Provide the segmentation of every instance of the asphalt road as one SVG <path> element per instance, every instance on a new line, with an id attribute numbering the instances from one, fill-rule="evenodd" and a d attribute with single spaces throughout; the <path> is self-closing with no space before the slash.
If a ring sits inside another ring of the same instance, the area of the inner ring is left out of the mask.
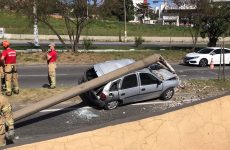
<path id="1" fill-rule="evenodd" d="M 25 88 L 38 88 L 42 87 L 46 84 L 48 83 L 47 76 L 47 66 L 45 65 L 32 65 L 30 66 L 18 66 L 19 77 L 19 81 L 20 87 Z M 201 67 L 180 65 L 178 64 L 172 64 L 173 67 L 176 71 L 179 76 L 182 80 L 189 79 L 213 79 L 218 78 L 219 67 L 216 65 L 214 70 L 210 70 L 208 66 L 203 68 Z M 72 86 L 77 85 L 78 81 L 83 74 L 85 70 L 90 66 L 86 65 L 81 66 L 77 65 L 58 65 L 57 72 L 57 86 Z M 230 65 L 226 66 L 226 73 L 225 71 L 226 76 L 230 76 Z"/>
<path id="2" fill-rule="evenodd" d="M 178 47 L 189 48 L 193 47 L 193 45 L 192 41 L 188 42 L 178 42 L 172 41 L 171 43 L 169 42 L 161 42 L 155 41 L 157 42 L 144 42 L 142 45 L 147 48 L 150 47 L 165 48 L 174 47 Z M 111 46 L 115 47 L 118 46 L 134 46 L 134 42 L 100 42 L 96 41 L 92 43 L 94 44 L 92 45 L 97 46 L 104 46 L 102 47 Z M 29 46 L 33 45 L 33 41 L 31 40 L 11 40 L 12 46 Z M 48 46 L 50 42 L 49 40 L 44 40 L 40 41 L 40 46 Z M 201 43 L 197 43 L 197 47 L 206 47 L 207 45 L 207 43 L 203 42 L 199 42 Z M 54 41 L 57 46 L 61 46 L 62 45 L 60 41 L 56 40 L 57 41 Z M 225 42 L 225 46 L 228 47 L 230 46 L 230 44 L 229 42 Z M 66 41 L 66 44 L 69 45 L 70 45 L 70 42 Z M 82 42 L 79 42 L 80 46 L 82 46 Z M 217 42 L 217 45 L 220 45 L 220 42 Z"/>
<path id="3" fill-rule="evenodd" d="M 155 114 L 163 113 L 171 108 L 173 108 L 192 102 L 189 100 L 182 103 L 178 103 L 170 101 L 163 102 L 158 100 L 144 102 L 128 105 L 121 106 L 114 110 L 108 111 L 95 108 L 89 106 L 83 103 L 77 104 L 70 102 L 66 102 L 45 110 L 40 111 L 40 112 L 33 115 L 17 122 L 15 128 L 16 126 L 16 144 L 29 143 L 36 141 L 62 136 L 66 134 L 74 133 L 91 130 L 97 128 L 103 127 L 116 120 L 122 120 L 121 122 L 127 121 L 129 117 L 130 118 L 134 117 L 138 115 Z M 19 66 L 18 68 L 19 72 L 20 86 L 26 88 L 35 88 L 40 87 L 47 83 L 47 69 L 45 65 L 34 65 L 32 66 Z M 182 79 L 190 79 L 192 78 L 197 79 L 204 78 L 202 79 L 218 78 L 218 68 L 216 65 L 214 70 L 211 70 L 207 67 L 203 68 L 199 67 L 189 66 L 174 64 L 173 66 L 178 74 Z M 58 65 L 57 76 L 58 86 L 70 86 L 77 85 L 78 78 L 82 75 L 84 71 L 88 66 L 68 65 Z M 230 66 L 226 66 L 226 74 L 229 78 L 230 74 Z"/>
<path id="4" fill-rule="evenodd" d="M 151 102 L 138 103 L 129 105 L 121 106 L 114 110 L 109 110 L 111 111 L 97 109 L 86 105 L 82 103 L 78 104 L 72 104 L 72 106 L 63 104 L 64 105 L 60 105 L 41 111 L 34 115 L 24 119 L 16 123 L 16 141 L 15 139 L 16 144 L 23 144 L 61 136 L 90 130 L 100 128 L 105 126 L 112 125 L 127 121 L 131 118 L 135 118 L 137 116 L 144 115 L 157 115 L 163 113 L 169 109 L 177 107 L 183 105 L 178 103 L 178 104 L 168 101 L 169 102 L 149 101 Z"/>

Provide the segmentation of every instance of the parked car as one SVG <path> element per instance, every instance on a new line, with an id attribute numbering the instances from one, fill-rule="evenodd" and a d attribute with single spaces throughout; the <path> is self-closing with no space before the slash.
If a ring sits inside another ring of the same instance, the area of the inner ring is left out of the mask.
<path id="1" fill-rule="evenodd" d="M 184 62 L 185 64 L 198 65 L 202 67 L 204 67 L 210 64 L 211 62 L 211 60 L 213 60 L 213 64 L 220 64 L 220 60 L 223 65 L 223 56 L 222 54 L 220 59 L 221 50 L 223 48 L 219 47 L 207 47 L 193 53 L 188 53 L 184 58 Z M 230 64 L 230 49 L 226 48 L 224 48 L 225 60 L 225 64 Z"/>
<path id="2" fill-rule="evenodd" d="M 90 102 L 102 108 L 109 109 L 109 110 L 114 109 L 120 105 L 130 103 L 148 100 L 152 99 L 159 98 L 163 100 L 168 100 L 172 98 L 174 94 L 174 88 L 178 86 L 179 82 L 178 77 L 175 73 L 173 73 L 157 64 L 153 64 L 147 68 L 142 69 L 125 75 L 119 78 L 109 82 L 106 84 L 84 93 L 80 95 L 81 98 Z M 115 70 L 135 62 L 134 60 L 128 59 L 123 59 L 121 60 L 114 60 L 96 64 L 92 66 L 87 70 L 82 78 L 79 82 L 80 83 L 86 82 L 93 79 L 101 76 Z"/>

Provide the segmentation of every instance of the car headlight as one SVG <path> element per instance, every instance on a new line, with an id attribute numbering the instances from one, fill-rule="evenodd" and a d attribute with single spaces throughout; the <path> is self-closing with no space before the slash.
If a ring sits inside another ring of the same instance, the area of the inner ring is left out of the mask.
<path id="1" fill-rule="evenodd" d="M 195 59 L 199 58 L 199 56 L 198 56 L 194 57 L 192 58 Z"/>

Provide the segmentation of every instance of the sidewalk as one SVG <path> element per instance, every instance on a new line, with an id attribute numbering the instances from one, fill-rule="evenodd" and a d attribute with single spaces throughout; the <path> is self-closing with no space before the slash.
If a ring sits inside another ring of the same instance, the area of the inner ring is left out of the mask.
<path id="1" fill-rule="evenodd" d="M 151 36 L 153 37 L 144 37 L 142 38 L 146 41 L 144 42 L 153 42 L 157 43 L 162 42 L 170 42 L 175 43 L 173 42 L 186 43 L 192 43 L 192 38 L 190 37 L 157 37 Z M 0 38 L 5 39 L 14 40 L 18 40 L 33 41 L 34 37 L 34 35 L 32 34 L 3 34 L 5 35 L 0 35 Z M 119 37 L 117 36 L 82 36 L 81 35 L 80 40 L 82 40 L 85 38 L 87 38 L 97 42 L 119 42 Z M 39 35 L 39 39 L 40 41 L 47 40 L 58 40 L 57 36 L 55 35 Z M 206 43 L 208 42 L 208 38 L 202 39 L 200 36 L 198 39 L 198 43 Z M 128 42 L 134 42 L 135 37 L 132 37 L 128 36 L 127 39 Z M 61 35 L 61 36 L 64 40 L 69 41 L 69 36 L 67 35 Z M 223 40 L 225 40 L 225 42 L 230 43 L 230 37 L 227 37 Z M 220 38 L 219 41 L 222 41 L 222 38 Z M 124 37 L 121 38 L 124 39 Z"/>
<path id="2" fill-rule="evenodd" d="M 155 116 L 134 120 L 133 121 L 129 119 L 124 123 L 117 124 L 117 122 L 113 121 L 108 125 L 104 127 L 89 131 L 84 131 L 80 133 L 73 132 L 70 134 L 61 137 L 34 143 L 8 148 L 5 150 L 77 150 L 140 150 L 180 150 L 184 149 L 189 150 L 228 150 L 230 146 L 230 117 L 229 119 L 230 111 L 230 95 L 227 95 L 220 98 L 204 102 L 177 110 L 176 110 Z"/>

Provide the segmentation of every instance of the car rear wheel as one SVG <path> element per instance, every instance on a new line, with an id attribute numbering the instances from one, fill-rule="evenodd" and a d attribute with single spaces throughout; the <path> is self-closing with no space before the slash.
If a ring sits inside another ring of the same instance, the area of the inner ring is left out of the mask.
<path id="1" fill-rule="evenodd" d="M 165 90 L 161 96 L 160 98 L 163 100 L 168 100 L 172 98 L 174 94 L 174 88 L 170 88 L 166 90 Z"/>
<path id="2" fill-rule="evenodd" d="M 110 110 L 114 109 L 118 107 L 119 103 L 117 100 L 112 100 L 114 101 L 111 101 L 105 104 L 104 108 L 108 110 Z"/>
<path id="3" fill-rule="evenodd" d="M 201 67 L 204 67 L 208 65 L 208 60 L 206 59 L 201 59 L 199 63 L 200 68 Z"/>

